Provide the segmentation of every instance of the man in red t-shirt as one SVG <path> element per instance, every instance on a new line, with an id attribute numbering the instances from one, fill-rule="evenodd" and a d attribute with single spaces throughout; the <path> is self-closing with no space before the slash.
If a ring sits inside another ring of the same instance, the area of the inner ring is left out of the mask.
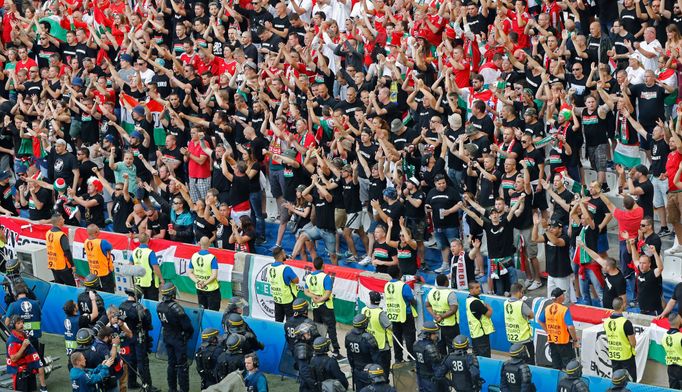
<path id="1" fill-rule="evenodd" d="M 632 262 L 632 256 L 629 252 L 627 238 L 636 238 L 643 218 L 643 210 L 630 195 L 624 195 L 623 202 L 624 209 L 618 209 L 609 199 L 603 191 L 599 197 L 606 206 L 618 223 L 618 229 L 620 245 L 620 260 L 621 270 L 626 280 L 626 292 L 628 301 L 634 301 L 636 297 L 634 292 L 635 282 L 635 276 L 634 265 Z M 628 236 L 622 236 L 625 231 Z"/>
<path id="2" fill-rule="evenodd" d="M 37 63 L 33 59 L 28 56 L 28 50 L 24 47 L 20 47 L 18 50 L 19 60 L 17 60 L 15 68 L 15 73 L 18 74 L 21 69 L 25 69 L 29 71 L 31 67 L 38 67 Z"/>
<path id="3" fill-rule="evenodd" d="M 192 127 L 190 132 L 191 138 L 187 147 L 180 150 L 185 155 L 185 159 L 188 163 L 189 184 L 190 194 L 192 200 L 204 199 L 210 187 L 211 167 L 210 156 L 212 152 L 203 139 L 203 133 L 198 127 Z"/>
<path id="4" fill-rule="evenodd" d="M 675 185 L 675 176 L 679 167 L 682 162 L 682 140 L 677 134 L 673 133 L 669 141 L 669 145 L 671 151 L 668 156 L 666 164 L 666 172 L 669 186 L 667 198 L 667 212 L 668 222 L 672 224 L 676 235 L 677 244 L 668 251 L 672 253 L 682 253 L 682 190 Z"/>

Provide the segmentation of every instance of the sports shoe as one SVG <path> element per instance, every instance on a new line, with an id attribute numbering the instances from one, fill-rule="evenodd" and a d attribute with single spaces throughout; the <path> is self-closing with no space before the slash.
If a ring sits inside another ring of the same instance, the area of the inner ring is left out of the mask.
<path id="1" fill-rule="evenodd" d="M 436 246 L 437 243 L 434 237 L 431 237 L 428 241 L 424 242 L 424 246 L 430 248 Z"/>
<path id="2" fill-rule="evenodd" d="M 352 255 L 353 254 L 349 251 L 344 251 L 346 252 L 337 253 L 337 257 L 342 258 L 346 258 Z"/>
<path id="3" fill-rule="evenodd" d="M 499 279 L 499 275 L 495 272 L 494 272 L 490 274 L 490 278 L 493 279 Z"/>
<path id="4" fill-rule="evenodd" d="M 663 226 L 665 227 L 661 227 L 660 231 L 658 233 L 659 236 L 662 237 L 670 235 L 672 233 L 667 226 Z"/>
<path id="5" fill-rule="evenodd" d="M 444 273 L 450 270 L 450 264 L 444 262 L 439 268 L 434 271 L 436 273 L 441 274 L 439 273 Z"/>
<path id="6" fill-rule="evenodd" d="M 358 261 L 356 256 L 350 255 L 352 256 L 347 257 L 345 261 L 347 263 L 357 263 Z"/>
<path id="7" fill-rule="evenodd" d="M 544 284 L 540 281 L 533 281 L 529 287 L 528 288 L 529 291 L 535 290 L 542 287 L 543 285 Z"/>
<path id="8" fill-rule="evenodd" d="M 338 361 L 345 359 L 345 358 L 338 350 L 333 352 L 333 357 Z"/>
<path id="9" fill-rule="evenodd" d="M 371 259 L 370 256 L 366 256 L 365 258 L 361 260 L 358 264 L 362 266 L 365 266 L 370 264 L 371 263 Z"/>
<path id="10" fill-rule="evenodd" d="M 48 392 L 47 386 L 40 386 L 40 392 Z"/>
<path id="11" fill-rule="evenodd" d="M 527 279 L 523 281 L 523 285 L 525 289 L 529 289 L 527 288 L 530 287 L 533 282 L 533 280 L 531 279 Z"/>
<path id="12" fill-rule="evenodd" d="M 677 245 L 669 249 L 669 253 L 677 254 L 682 253 L 682 245 L 680 244 Z"/>
<path id="13" fill-rule="evenodd" d="M 605 183 L 603 183 L 602 186 L 602 193 L 610 193 L 611 190 L 610 190 L 609 186 Z"/>

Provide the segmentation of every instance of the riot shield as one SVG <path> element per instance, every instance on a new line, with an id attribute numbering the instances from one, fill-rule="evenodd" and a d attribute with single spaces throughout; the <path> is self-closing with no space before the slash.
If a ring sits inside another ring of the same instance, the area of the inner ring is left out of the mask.
<path id="1" fill-rule="evenodd" d="M 284 346 L 280 359 L 279 366 L 279 371 L 281 375 L 290 377 L 294 378 L 298 377 L 298 372 L 295 366 L 295 360 L 292 353 L 292 349 L 288 342 Z"/>
<path id="2" fill-rule="evenodd" d="M 203 315 L 203 309 L 183 306 L 183 308 L 190 319 L 191 322 L 194 329 L 194 333 L 187 343 L 187 348 L 188 366 L 192 365 L 197 346 L 201 333 L 201 322 Z M 155 355 L 157 359 L 167 361 L 168 357 L 166 347 L 163 336 L 163 327 L 158 338 L 156 353 Z"/>
<path id="3" fill-rule="evenodd" d="M 392 365 L 391 371 L 395 388 L 397 392 L 413 392 L 418 390 L 416 372 L 416 365 L 414 361 L 407 361 L 398 363 Z"/>

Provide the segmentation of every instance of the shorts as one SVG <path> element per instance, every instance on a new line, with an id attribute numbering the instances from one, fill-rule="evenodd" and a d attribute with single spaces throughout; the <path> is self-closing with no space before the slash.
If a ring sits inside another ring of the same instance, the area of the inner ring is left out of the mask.
<path id="1" fill-rule="evenodd" d="M 586 147 L 587 151 L 588 158 L 592 169 L 598 172 L 605 172 L 606 168 L 609 146 L 608 144 L 599 144 L 601 145 L 590 147 Z"/>
<path id="2" fill-rule="evenodd" d="M 279 203 L 278 205 L 279 223 L 281 224 L 285 224 L 289 222 L 293 213 L 283 206 L 284 203 Z"/>
<path id="3" fill-rule="evenodd" d="M 532 198 L 531 207 L 535 209 L 544 210 L 548 209 L 547 195 L 544 189 L 539 192 L 535 192 L 535 185 L 533 185 L 533 191 Z"/>
<path id="4" fill-rule="evenodd" d="M 426 220 L 424 219 L 417 220 L 413 219 L 407 219 L 407 227 L 410 229 L 412 238 L 413 239 L 418 242 L 424 242 L 424 237 L 426 226 Z"/>
<path id="5" fill-rule="evenodd" d="M 609 246 L 607 233 L 600 233 L 598 237 L 597 248 L 597 253 L 604 253 L 608 251 L 609 250 Z"/>
<path id="6" fill-rule="evenodd" d="M 668 223 L 673 224 L 678 224 L 681 222 L 682 204 L 682 190 L 674 193 L 669 193 L 667 196 L 667 213 Z"/>
<path id="7" fill-rule="evenodd" d="M 520 243 L 519 238 L 523 237 L 526 254 L 529 259 L 537 258 L 538 254 L 538 245 L 531 240 L 532 227 L 526 229 L 514 229 L 515 239 L 515 244 L 517 249 L 520 249 Z"/>
<path id="8" fill-rule="evenodd" d="M 311 241 L 314 241 L 322 239 L 324 243 L 326 251 L 330 255 L 335 254 L 336 248 L 336 233 L 329 231 L 320 229 L 315 226 L 303 230 L 303 232 Z"/>
<path id="9" fill-rule="evenodd" d="M 363 227 L 363 214 L 366 214 L 365 210 L 353 213 L 346 213 L 346 222 L 344 228 L 348 228 L 353 230 L 357 230 Z"/>
<path id="10" fill-rule="evenodd" d="M 433 234 L 437 242 L 439 249 L 443 250 L 444 249 L 449 249 L 451 241 L 459 238 L 459 230 L 455 227 L 448 228 L 434 228 Z"/>
<path id="11" fill-rule="evenodd" d="M 366 204 L 369 200 L 369 187 L 370 183 L 369 179 L 365 178 L 359 178 L 360 191 L 359 196 L 361 204 Z"/>
<path id="12" fill-rule="evenodd" d="M 345 209 L 341 208 L 336 208 L 335 211 L 335 226 L 337 230 L 342 229 L 346 227 L 347 218 L 347 214 Z"/>
<path id="13" fill-rule="evenodd" d="M 273 198 L 277 199 L 283 196 L 285 187 L 284 170 L 270 170 L 268 178 L 270 183 L 270 190 Z"/>
<path id="14" fill-rule="evenodd" d="M 653 186 L 654 191 L 653 202 L 653 207 L 656 209 L 665 207 L 666 201 L 666 195 L 668 191 L 668 179 L 662 180 L 656 177 L 651 177 L 651 181 Z"/>
<path id="15" fill-rule="evenodd" d="M 577 299 L 575 289 L 573 283 L 574 275 L 572 274 L 566 277 L 555 277 L 547 276 L 547 297 L 550 297 L 551 292 L 556 288 L 560 288 L 568 294 L 565 297 L 565 304 L 572 303 L 576 303 Z"/>

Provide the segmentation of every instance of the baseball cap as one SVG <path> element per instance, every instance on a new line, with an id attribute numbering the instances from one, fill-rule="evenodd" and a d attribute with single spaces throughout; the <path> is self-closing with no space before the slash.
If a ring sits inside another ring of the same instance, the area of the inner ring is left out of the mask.
<path id="1" fill-rule="evenodd" d="M 6 179 L 10 178 L 11 173 L 10 175 L 9 169 L 4 171 L 0 172 L 0 181 L 6 180 Z"/>
<path id="2" fill-rule="evenodd" d="M 133 131 L 130 135 L 132 138 L 136 138 L 142 141 L 143 137 L 141 133 L 137 131 Z"/>
<path id="3" fill-rule="evenodd" d="M 133 59 L 133 57 L 129 54 L 123 54 L 120 56 L 120 60 L 122 61 L 126 61 L 127 62 L 132 63 Z"/>
<path id="4" fill-rule="evenodd" d="M 72 85 L 74 86 L 83 87 L 84 85 L 83 79 L 79 77 L 74 77 L 72 80 Z"/>
<path id="5" fill-rule="evenodd" d="M 562 227 L 563 225 L 560 221 L 556 220 L 553 220 L 549 222 L 549 226 L 552 227 Z"/>
<path id="6" fill-rule="evenodd" d="M 56 146 L 57 145 L 67 145 L 66 141 L 64 139 L 60 138 L 55 141 Z"/>
<path id="7" fill-rule="evenodd" d="M 139 105 L 138 105 L 133 108 L 133 113 L 135 113 L 142 116 L 143 115 L 145 114 L 145 109 L 143 106 Z"/>
<path id="8" fill-rule="evenodd" d="M 390 199 L 397 199 L 397 192 L 395 188 L 393 187 L 389 187 L 385 189 L 384 188 L 383 194 L 384 196 L 389 198 Z"/>
<path id="9" fill-rule="evenodd" d="M 115 140 L 114 136 L 110 134 L 104 136 L 104 140 L 108 141 L 112 143 L 115 141 Z"/>
<path id="10" fill-rule="evenodd" d="M 565 290 L 562 289 L 557 287 L 552 290 L 551 295 L 554 298 L 558 298 L 565 293 Z"/>
<path id="11" fill-rule="evenodd" d="M 419 186 L 420 184 L 419 180 L 415 177 L 413 176 L 409 178 L 408 177 L 408 181 L 415 185 L 415 186 Z"/>
<path id="12" fill-rule="evenodd" d="M 302 185 L 298 185 L 296 189 L 297 192 L 303 192 L 306 188 L 306 186 L 301 184 Z"/>
<path id="13" fill-rule="evenodd" d="M 537 110 L 534 108 L 529 108 L 525 110 L 525 116 L 534 116 L 534 117 L 538 116 Z"/>
<path id="14" fill-rule="evenodd" d="M 28 170 L 28 168 L 27 166 L 22 164 L 23 165 L 18 165 L 18 167 L 16 169 L 16 174 L 26 174 Z"/>
<path id="15" fill-rule="evenodd" d="M 390 127 L 391 125 L 391 132 L 395 133 L 399 131 L 405 127 L 400 119 L 395 119 L 391 122 Z"/>

